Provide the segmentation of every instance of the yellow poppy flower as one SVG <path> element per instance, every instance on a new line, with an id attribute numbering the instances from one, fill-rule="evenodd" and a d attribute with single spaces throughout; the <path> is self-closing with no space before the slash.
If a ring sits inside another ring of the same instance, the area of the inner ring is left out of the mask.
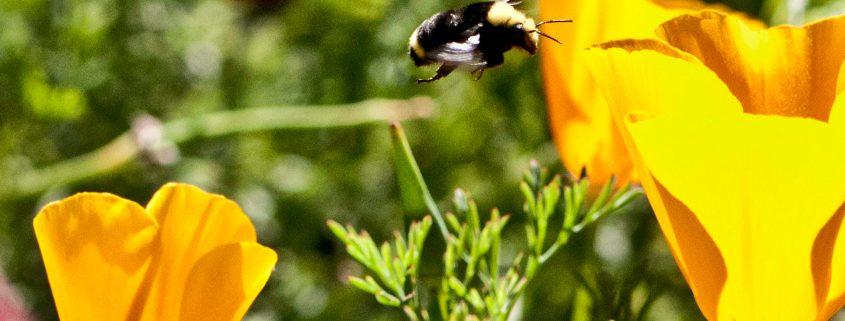
<path id="1" fill-rule="evenodd" d="M 784 26 L 761 30 L 744 24 L 742 20 L 709 10 L 695 14 L 680 16 L 661 25 L 657 32 L 658 39 L 613 41 L 587 51 L 587 61 L 607 101 L 669 245 L 704 315 L 711 320 L 827 320 L 845 304 L 845 251 L 839 235 L 845 208 L 845 121 L 845 73 L 839 70 L 845 57 L 845 16 L 828 19 L 801 28 Z"/>
<path id="2" fill-rule="evenodd" d="M 607 103 L 596 86 L 584 62 L 583 49 L 595 44 L 615 39 L 651 37 L 659 24 L 679 14 L 704 8 L 704 3 L 695 1 L 617 0 L 583 1 L 540 0 L 540 20 L 572 18 L 574 24 L 550 24 L 543 27 L 545 32 L 560 40 L 564 45 L 559 45 L 544 39 L 540 47 L 542 66 L 550 123 L 554 140 L 564 164 L 572 174 L 577 175 L 584 166 L 592 181 L 599 187 L 615 174 L 621 183 L 636 179 L 630 159 L 620 136 L 612 121 Z"/>
<path id="3" fill-rule="evenodd" d="M 131 201 L 107 193 L 81 193 L 45 206 L 34 220 L 34 227 L 60 319 L 69 320 L 240 320 L 268 279 L 277 259 L 276 252 L 257 243 L 255 230 L 248 218 L 235 203 L 221 196 L 210 194 L 190 185 L 168 183 L 156 193 L 145 208 Z"/>

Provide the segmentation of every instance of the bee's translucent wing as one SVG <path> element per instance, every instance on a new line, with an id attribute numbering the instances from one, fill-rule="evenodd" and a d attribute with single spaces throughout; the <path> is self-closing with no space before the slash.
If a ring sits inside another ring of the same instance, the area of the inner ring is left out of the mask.
<path id="1" fill-rule="evenodd" d="M 484 66 L 486 62 L 479 48 L 480 39 L 480 35 L 476 33 L 460 41 L 449 42 L 434 49 L 429 52 L 428 56 L 447 65 Z"/>

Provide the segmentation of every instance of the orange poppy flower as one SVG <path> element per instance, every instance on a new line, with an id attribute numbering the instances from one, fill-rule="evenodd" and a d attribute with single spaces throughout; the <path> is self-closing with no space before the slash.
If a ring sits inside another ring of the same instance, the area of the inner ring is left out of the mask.
<path id="1" fill-rule="evenodd" d="M 613 124 L 607 103 L 597 87 L 586 66 L 583 55 L 583 49 L 597 43 L 624 38 L 643 38 L 652 36 L 656 27 L 661 23 L 679 14 L 691 12 L 705 7 L 703 3 L 695 1 L 676 1 L 670 2 L 645 0 L 580 1 L 540 0 L 540 20 L 572 18 L 574 24 L 550 24 L 544 26 L 544 31 L 560 40 L 564 45 L 555 44 L 544 38 L 540 49 L 548 110 L 553 137 L 563 163 L 573 175 L 578 175 L 583 166 L 596 186 L 602 186 L 614 173 L 621 183 L 637 179 L 621 137 Z"/>
<path id="2" fill-rule="evenodd" d="M 276 252 L 257 243 L 255 230 L 248 218 L 235 203 L 221 196 L 210 194 L 190 185 L 166 184 L 155 194 L 145 209 L 136 203 L 107 193 L 81 193 L 45 206 L 34 220 L 34 227 L 59 316 L 63 320 L 240 320 L 268 279 L 277 259 Z"/>
<path id="3" fill-rule="evenodd" d="M 845 207 L 845 99 L 842 66 L 845 55 L 845 15 L 800 27 L 781 26 L 763 30 L 747 26 L 741 19 L 710 11 L 695 14 L 680 16 L 661 25 L 657 32 L 658 39 L 613 41 L 587 51 L 588 62 L 598 84 L 606 98 L 666 238 L 703 314 L 710 320 L 827 320 L 845 304 L 845 251 L 839 235 Z"/>

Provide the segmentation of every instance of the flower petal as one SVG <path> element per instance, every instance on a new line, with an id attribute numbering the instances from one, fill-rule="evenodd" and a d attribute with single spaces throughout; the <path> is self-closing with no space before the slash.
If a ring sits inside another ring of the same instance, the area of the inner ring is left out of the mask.
<path id="1" fill-rule="evenodd" d="M 599 48 L 592 48 L 586 52 L 586 62 L 592 71 L 598 87 L 604 94 L 615 121 L 621 125 L 621 118 L 631 111 L 645 111 L 655 114 L 674 113 L 697 114 L 707 114 L 717 112 L 742 113 L 741 105 L 716 75 L 699 62 L 696 58 L 675 49 L 660 41 L 654 40 L 626 40 L 602 44 Z"/>
<path id="2" fill-rule="evenodd" d="M 843 205 L 822 229 L 817 238 L 813 250 L 813 269 L 817 287 L 816 292 L 818 297 L 822 297 L 826 291 L 827 300 L 823 302 L 822 312 L 815 320 L 830 320 L 845 304 L 845 250 L 844 245 L 845 237 L 839 237 L 845 234 L 841 231 L 843 219 L 845 215 L 845 205 Z"/>
<path id="3" fill-rule="evenodd" d="M 830 112 L 830 116 L 828 121 L 830 124 L 841 125 L 845 125 L 845 64 L 842 64 L 839 70 L 839 74 L 837 80 L 837 85 L 836 92 L 837 94 Z"/>
<path id="4" fill-rule="evenodd" d="M 722 79 L 741 102 L 748 113 L 808 117 L 826 122 L 836 93 L 836 78 L 845 55 L 845 37 L 840 36 L 845 32 L 845 16 L 823 20 L 800 28 L 785 26 L 763 29 L 747 25 L 740 19 L 712 11 L 704 11 L 699 13 L 677 17 L 661 25 L 656 33 L 673 46 L 696 56 Z"/>
<path id="5" fill-rule="evenodd" d="M 137 204 L 110 194 L 82 193 L 45 206 L 34 220 L 34 229 L 42 255 L 60 319 L 65 320 L 122 320 L 126 319 L 147 270 L 153 251 L 157 230 L 156 222 Z"/>
<path id="6" fill-rule="evenodd" d="M 700 308 L 705 317 L 710 320 L 717 320 L 719 298 L 727 276 L 727 268 L 719 249 L 694 213 L 685 205 L 669 193 L 663 185 L 652 176 L 643 179 L 643 185 L 648 184 L 647 192 L 654 211 L 676 261 L 693 293 Z"/>
<path id="7" fill-rule="evenodd" d="M 721 252 L 727 271 L 726 280 L 706 280 L 707 276 L 688 275 L 694 288 L 699 281 L 706 285 L 724 283 L 723 289 L 718 299 L 718 320 L 814 320 L 826 302 L 828 277 L 823 273 L 830 270 L 829 252 L 833 250 L 834 237 L 818 235 L 831 220 L 841 219 L 841 215 L 834 215 L 845 201 L 845 145 L 845 133 L 827 124 L 809 119 L 727 113 L 710 115 L 706 122 L 699 117 L 680 114 L 659 115 L 649 120 L 630 122 L 628 126 L 634 145 L 655 182 L 666 187 L 662 195 L 649 194 L 650 198 L 674 198 L 686 206 L 695 216 Z M 713 302 L 714 298 L 698 298 L 702 311 L 711 319 L 716 308 L 712 303 L 701 305 L 702 301 Z M 696 249 L 692 248 L 679 247 L 680 252 Z"/>
<path id="8" fill-rule="evenodd" d="M 195 265 L 188 276 L 185 291 L 182 300 L 182 309 L 180 315 L 180 320 L 223 321 L 230 321 L 241 320 L 249 307 L 268 280 L 277 260 L 277 255 L 273 250 L 256 243 L 249 243 L 245 242 L 229 244 L 219 247 L 203 256 Z"/>
<path id="9" fill-rule="evenodd" d="M 819 320 L 829 320 L 845 303 L 845 237 L 840 237 L 835 247 L 832 262 L 828 299 L 823 312 Z M 837 83 L 837 96 L 832 107 L 829 122 L 832 125 L 841 128 L 845 125 L 845 63 L 840 68 Z M 837 231 L 841 234 L 845 235 L 841 230 L 841 224 Z M 834 237 L 839 235 L 837 233 Z"/>
<path id="10" fill-rule="evenodd" d="M 654 30 L 658 24 L 680 13 L 701 7 L 699 2 L 685 1 L 676 8 L 670 9 L 646 0 L 624 0 L 574 1 L 542 0 L 540 4 L 540 18 L 544 20 L 572 18 L 574 24 L 549 24 L 543 26 L 545 32 L 560 40 L 563 46 L 543 38 L 540 48 L 550 121 L 556 145 L 566 167 L 576 176 L 584 165 L 592 181 L 603 184 L 615 173 L 621 182 L 628 181 L 632 171 L 632 166 L 620 136 L 612 121 L 604 98 L 597 89 L 583 59 L 582 50 L 593 44 L 615 39 L 653 36 Z"/>
<path id="11" fill-rule="evenodd" d="M 169 316 L 178 315 L 180 301 L 189 272 L 200 257 L 220 246 L 231 243 L 256 241 L 256 234 L 253 225 L 237 204 L 221 196 L 208 193 L 190 185 L 170 183 L 164 186 L 152 197 L 146 210 L 157 219 L 160 225 L 161 242 L 165 245 L 156 259 L 158 270 L 144 315 L 147 320 L 162 320 Z M 217 295 L 227 295 L 222 292 Z"/>
<path id="12" fill-rule="evenodd" d="M 720 112 L 727 113 L 741 113 L 741 106 L 721 81 L 695 58 L 673 49 L 663 42 L 655 40 L 630 40 L 603 44 L 601 48 L 590 49 L 586 54 L 588 63 L 595 76 L 598 86 L 605 94 L 615 120 L 623 127 L 623 117 L 631 110 L 639 110 L 636 115 L 642 116 L 665 113 L 679 113 L 701 115 Z M 664 203 L 656 196 L 662 193 L 658 184 L 653 182 L 650 174 L 643 170 L 639 176 L 650 199 L 658 222 L 682 272 L 686 275 L 701 306 L 715 305 L 718 301 L 708 299 L 722 290 L 719 282 L 703 284 L 697 281 L 701 273 L 714 273 L 713 279 L 719 279 L 714 275 L 725 275 L 721 260 L 712 259 L 718 255 L 718 250 L 692 214 L 681 215 L 690 211 L 680 203 L 668 201 Z M 624 130 L 622 136 L 629 148 L 631 158 L 637 168 L 645 168 L 645 164 L 632 144 L 630 135 Z M 713 316 L 709 312 L 702 308 L 706 315 Z M 696 250 L 690 250 L 690 245 L 695 246 Z M 677 213 L 671 217 L 666 213 Z"/>
<path id="13" fill-rule="evenodd" d="M 543 26 L 544 32 L 560 40 L 562 45 L 543 39 L 540 47 L 546 98 L 553 137 L 564 164 L 572 174 L 577 175 L 585 166 L 592 181 L 603 184 L 614 174 L 622 184 L 629 180 L 637 180 L 621 136 L 612 120 L 603 96 L 599 92 L 584 62 L 583 49 L 595 44 L 616 39 L 653 37 L 655 28 L 661 23 L 679 14 L 707 8 L 728 11 L 727 7 L 720 5 L 707 5 L 699 1 L 600 0 L 592 1 L 574 1 L 540 0 L 540 19 L 545 20 L 572 18 L 573 24 L 548 24 Z"/>

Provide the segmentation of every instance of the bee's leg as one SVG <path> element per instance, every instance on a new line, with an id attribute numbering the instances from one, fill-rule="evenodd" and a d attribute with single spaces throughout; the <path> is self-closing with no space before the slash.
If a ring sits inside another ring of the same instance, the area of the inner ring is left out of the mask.
<path id="1" fill-rule="evenodd" d="M 472 73 L 474 77 L 474 80 L 479 80 L 482 76 L 485 68 L 484 67 L 480 67 L 480 68 L 473 70 Z"/>
<path id="2" fill-rule="evenodd" d="M 416 83 L 426 83 L 431 82 L 437 80 L 446 76 L 456 69 L 458 67 L 455 65 L 450 65 L 442 64 L 438 69 L 436 74 L 430 78 L 426 79 L 417 79 Z"/>
<path id="3" fill-rule="evenodd" d="M 487 68 L 498 66 L 504 63 L 504 56 L 502 52 L 494 51 L 488 51 L 484 53 L 484 57 L 486 62 L 483 66 Z"/>

